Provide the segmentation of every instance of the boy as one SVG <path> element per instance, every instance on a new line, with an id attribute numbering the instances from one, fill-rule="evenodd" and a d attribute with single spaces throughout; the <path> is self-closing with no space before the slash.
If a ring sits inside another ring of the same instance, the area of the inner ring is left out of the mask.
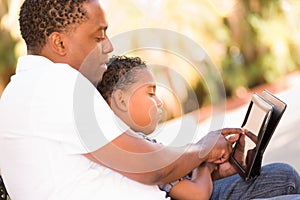
<path id="1" fill-rule="evenodd" d="M 162 102 L 156 95 L 156 84 L 153 75 L 144 62 L 138 57 L 115 56 L 110 60 L 107 71 L 104 74 L 102 80 L 98 85 L 97 88 L 107 102 L 115 113 L 121 119 L 133 130 L 145 139 L 155 143 L 156 141 L 147 137 L 150 134 L 154 131 L 160 120 L 162 115 Z M 212 192 L 212 183 L 211 174 L 215 167 L 215 165 L 211 163 L 204 163 L 196 170 L 194 170 L 192 177 L 186 176 L 179 180 L 171 183 L 158 186 L 163 190 L 167 192 L 167 197 L 169 196 L 175 199 L 209 199 Z"/>

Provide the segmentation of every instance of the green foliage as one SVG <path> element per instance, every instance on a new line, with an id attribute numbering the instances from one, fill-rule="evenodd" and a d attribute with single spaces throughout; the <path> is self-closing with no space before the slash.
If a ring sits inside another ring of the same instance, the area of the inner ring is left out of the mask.
<path id="1" fill-rule="evenodd" d="M 0 51 L 0 70 L 5 70 L 3 69 L 8 67 L 11 68 L 15 67 L 16 59 L 14 51 L 14 48 L 16 44 L 16 41 L 14 40 L 13 39 L 8 31 L 1 29 L 0 30 L 0 36 L 1 40 Z"/>
<path id="2" fill-rule="evenodd" d="M 13 39 L 10 33 L 10 30 L 7 30 L 0 26 L 0 96 L 1 94 L 1 88 L 2 88 L 9 82 L 10 78 L 10 76 L 14 73 L 15 69 L 16 62 L 15 49 L 17 42 L 15 39 Z M 5 0 L 0 2 L 0 22 L 5 14 L 7 14 L 8 10 L 8 3 L 10 2 Z"/>
<path id="3" fill-rule="evenodd" d="M 260 0 L 252 1 L 245 0 L 240 2 L 238 10 L 234 14 L 238 20 L 232 18 L 234 16 L 229 16 L 225 19 L 228 30 L 228 35 L 232 40 L 227 45 L 227 52 L 222 61 L 222 71 L 226 88 L 228 95 L 234 95 L 237 88 L 240 87 L 250 88 L 265 83 L 269 83 L 291 72 L 299 69 L 299 37 L 295 34 L 299 30 L 295 30 L 297 18 L 293 18 L 289 15 L 297 15 L 299 20 L 297 9 L 299 10 L 299 3 L 296 1 L 281 1 L 277 0 L 269 1 Z M 236 33 L 236 29 L 240 30 Z"/>

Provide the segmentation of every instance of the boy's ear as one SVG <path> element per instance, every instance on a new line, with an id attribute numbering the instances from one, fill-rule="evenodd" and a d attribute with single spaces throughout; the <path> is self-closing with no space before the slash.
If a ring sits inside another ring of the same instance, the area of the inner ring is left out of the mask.
<path id="1" fill-rule="evenodd" d="M 111 98 L 112 98 L 111 100 L 115 102 L 115 104 L 119 110 L 124 111 L 122 112 L 127 112 L 128 110 L 127 106 L 127 102 L 125 100 L 125 95 L 123 91 L 119 89 L 115 91 L 114 92 L 114 93 Z"/>
<path id="2" fill-rule="evenodd" d="M 58 32 L 52 32 L 49 37 L 49 43 L 52 49 L 55 53 L 63 56 L 66 55 L 66 50 L 63 39 L 63 37 L 64 39 L 63 34 L 62 34 Z"/>

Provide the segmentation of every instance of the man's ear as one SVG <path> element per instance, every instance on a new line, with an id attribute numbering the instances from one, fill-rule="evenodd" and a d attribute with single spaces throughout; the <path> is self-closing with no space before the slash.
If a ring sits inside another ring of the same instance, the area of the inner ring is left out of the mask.
<path id="1" fill-rule="evenodd" d="M 52 32 L 49 37 L 48 40 L 49 38 L 49 45 L 50 45 L 52 50 L 57 54 L 61 55 L 62 56 L 66 55 L 66 49 L 65 47 L 63 38 L 64 38 L 63 34 L 62 34 L 58 32 Z"/>
<path id="2" fill-rule="evenodd" d="M 120 110 L 124 112 L 127 112 L 128 110 L 127 106 L 127 102 L 125 100 L 125 95 L 123 91 L 119 89 L 115 91 L 114 90 L 112 97 L 111 96 L 111 101 L 114 102 L 115 106 Z"/>

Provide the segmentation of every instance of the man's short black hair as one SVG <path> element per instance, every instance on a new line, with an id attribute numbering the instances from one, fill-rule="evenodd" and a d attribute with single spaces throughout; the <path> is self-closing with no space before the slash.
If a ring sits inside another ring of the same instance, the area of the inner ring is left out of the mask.
<path id="1" fill-rule="evenodd" d="M 42 49 L 46 43 L 47 37 L 53 32 L 64 32 L 69 31 L 77 25 L 85 21 L 88 17 L 86 11 L 83 7 L 83 3 L 90 0 L 25 0 L 21 7 L 19 19 L 21 34 L 27 45 L 27 49 L 34 53 L 38 54 Z"/>

